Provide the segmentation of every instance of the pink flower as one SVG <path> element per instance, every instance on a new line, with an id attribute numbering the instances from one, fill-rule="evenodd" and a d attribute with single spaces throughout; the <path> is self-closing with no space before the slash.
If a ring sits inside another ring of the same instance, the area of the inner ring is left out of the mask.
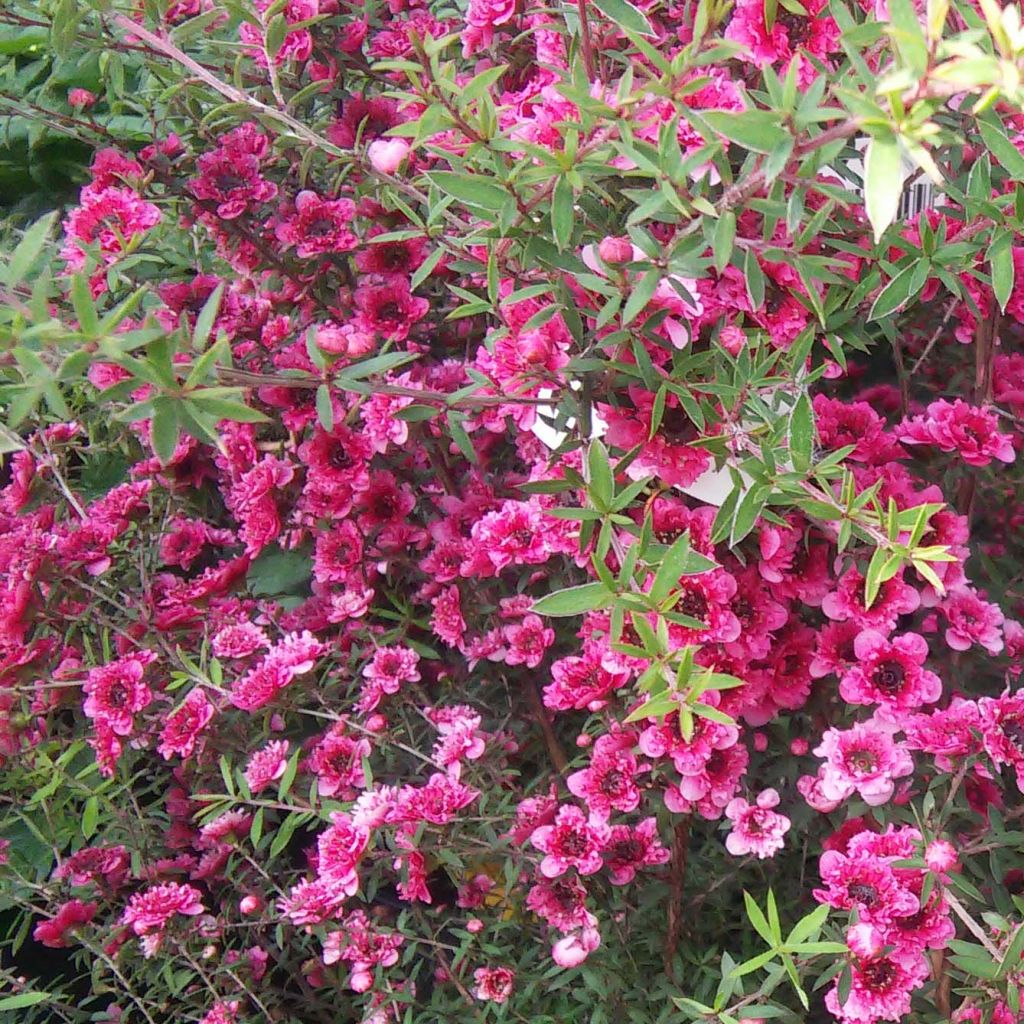
<path id="1" fill-rule="evenodd" d="M 564 937 L 556 942 L 552 948 L 551 954 L 556 964 L 564 968 L 570 968 L 578 966 L 586 960 L 590 953 L 600 945 L 600 932 L 594 927 L 585 927 L 578 933 L 574 933 Z"/>
<path id="2" fill-rule="evenodd" d="M 355 894 L 359 883 L 355 869 L 368 845 L 370 834 L 368 830 L 354 824 L 348 815 L 336 811 L 332 816 L 333 824 L 319 836 L 317 844 L 318 854 L 318 873 L 321 878 L 335 882 L 349 895 Z"/>
<path id="3" fill-rule="evenodd" d="M 852 965 L 850 991 L 845 1002 L 840 1004 L 838 996 L 838 982 L 826 995 L 825 1002 L 830 1013 L 845 1024 L 866 1024 L 880 1020 L 898 1021 L 911 1012 L 911 993 L 923 985 L 929 976 L 928 962 L 919 953 L 897 949 L 885 956 L 855 960 Z"/>
<path id="4" fill-rule="evenodd" d="M 869 704 L 876 703 L 888 708 L 904 711 L 937 701 L 942 693 L 942 684 L 938 676 L 922 667 L 928 653 L 928 644 L 918 633 L 906 633 L 889 640 L 874 630 L 864 630 L 854 640 L 854 651 L 858 660 L 840 679 L 840 695 L 851 704 Z"/>
<path id="5" fill-rule="evenodd" d="M 936 839 L 927 845 L 924 855 L 925 862 L 931 872 L 942 874 L 954 870 L 958 864 L 958 855 L 955 847 L 948 840 Z"/>
<path id="6" fill-rule="evenodd" d="M 277 904 L 278 911 L 294 924 L 300 926 L 308 926 L 321 923 L 335 916 L 350 894 L 341 880 L 332 876 L 303 881 L 292 887 L 287 897 L 282 897 Z"/>
<path id="7" fill-rule="evenodd" d="M 105 290 L 105 269 L 139 241 L 142 235 L 159 223 L 161 216 L 159 208 L 143 199 L 132 189 L 111 186 L 97 190 L 87 188 L 82 191 L 80 206 L 72 210 L 64 222 L 66 239 L 60 253 L 71 273 L 85 269 L 88 260 L 86 246 L 98 247 L 101 265 L 92 278 L 93 293 L 98 294 Z"/>
<path id="8" fill-rule="evenodd" d="M 920 910 L 920 903 L 916 894 L 895 872 L 886 859 L 866 852 L 860 852 L 849 855 L 828 849 L 820 858 L 820 872 L 825 888 L 814 890 L 814 898 L 838 910 L 856 910 L 862 921 L 882 926 L 888 925 L 896 918 L 912 916 Z"/>
<path id="9" fill-rule="evenodd" d="M 154 886 L 132 896 L 121 918 L 122 924 L 131 927 L 135 934 L 143 938 L 143 952 L 145 957 L 150 957 L 158 950 L 163 931 L 175 915 L 194 916 L 201 914 L 204 910 L 199 891 L 192 886 L 169 882 Z"/>
<path id="10" fill-rule="evenodd" d="M 726 840 L 726 849 L 735 856 L 756 855 L 760 860 L 774 856 L 784 846 L 784 837 L 791 825 L 789 818 L 772 810 L 779 802 L 779 795 L 775 789 L 769 787 L 758 794 L 755 805 L 751 805 L 744 798 L 735 798 L 725 807 L 725 814 L 733 823 L 732 829 Z"/>
<path id="11" fill-rule="evenodd" d="M 632 739 L 623 740 L 613 735 L 602 735 L 595 743 L 589 768 L 570 774 L 566 782 L 571 793 L 586 802 L 592 821 L 607 822 L 613 809 L 623 812 L 631 812 L 639 806 L 640 794 L 635 782 L 638 769 L 637 760 L 629 751 Z"/>
<path id="12" fill-rule="evenodd" d="M 382 930 L 376 927 L 364 911 L 356 910 L 347 915 L 341 923 L 341 928 L 328 934 L 324 942 L 323 961 L 328 965 L 343 961 L 350 965 L 349 985 L 356 992 L 366 991 L 372 983 L 372 972 L 376 966 L 389 967 L 397 963 L 399 958 L 399 949 L 405 938 L 401 934 Z"/>
<path id="13" fill-rule="evenodd" d="M 288 248 L 295 247 L 296 255 L 302 258 L 350 251 L 358 246 L 358 240 L 349 228 L 355 212 L 354 204 L 350 199 L 326 200 L 309 190 L 298 192 L 294 205 L 294 212 L 287 218 L 278 222 L 275 229 L 276 237 Z"/>
<path id="14" fill-rule="evenodd" d="M 593 928 L 597 923 L 597 918 L 586 909 L 587 890 L 578 876 L 570 875 L 551 880 L 541 879 L 529 890 L 526 901 L 527 907 L 553 927 L 566 934 L 580 928 Z"/>
<path id="15" fill-rule="evenodd" d="M 308 769 L 318 776 L 318 791 L 322 796 L 330 797 L 367 786 L 362 761 L 369 756 L 372 750 L 369 740 L 364 737 L 354 737 L 347 734 L 345 721 L 339 721 L 314 747 L 307 765 Z"/>
<path id="16" fill-rule="evenodd" d="M 104 665 L 91 669 L 83 689 L 86 697 L 83 707 L 84 714 L 100 723 L 117 736 L 129 736 L 134 727 L 134 715 L 148 707 L 152 700 L 152 692 L 143 680 L 146 667 L 156 661 L 156 655 L 149 651 L 140 651 Z"/>
<path id="17" fill-rule="evenodd" d="M 947 619 L 948 626 L 945 633 L 946 642 L 952 650 L 967 651 L 975 642 L 994 656 L 1002 652 L 1004 645 L 1002 629 L 1004 618 L 1002 611 L 997 605 L 983 601 L 971 588 L 965 586 L 953 589 L 939 607 Z"/>
<path id="18" fill-rule="evenodd" d="M 476 986 L 474 993 L 477 999 L 501 1004 L 507 1001 L 513 990 L 515 977 L 514 972 L 508 968 L 502 967 L 489 968 L 482 967 L 475 970 L 474 975 Z"/>
<path id="19" fill-rule="evenodd" d="M 972 406 L 960 399 L 952 402 L 941 400 L 930 403 L 925 414 L 905 421 L 897 428 L 897 436 L 906 444 L 931 444 L 946 452 L 956 452 L 971 466 L 986 466 L 994 459 L 1007 463 L 1013 462 L 1015 457 L 1011 436 L 998 431 L 998 419 L 994 413 L 982 408 Z"/>
<path id="20" fill-rule="evenodd" d="M 328 650 L 327 645 L 320 642 L 308 630 L 301 633 L 290 633 L 272 647 L 256 667 L 236 681 L 232 687 L 230 699 L 235 707 L 252 712 L 266 705 L 296 677 L 312 670 L 318 658 Z"/>
<path id="21" fill-rule="evenodd" d="M 278 186 L 262 177 L 262 163 L 269 147 L 269 140 L 252 124 L 244 124 L 220 137 L 218 148 L 202 154 L 197 160 L 198 176 L 189 183 L 189 188 L 204 210 L 212 209 L 219 218 L 226 220 L 236 219 L 276 197 Z"/>
<path id="22" fill-rule="evenodd" d="M 462 34 L 463 44 L 463 57 L 469 57 L 478 50 L 490 46 L 493 40 L 495 28 L 505 24 L 511 20 L 515 13 L 517 5 L 516 0 L 470 0 L 469 6 L 466 12 L 466 24 Z"/>
<path id="23" fill-rule="evenodd" d="M 884 583 L 869 609 L 864 606 L 864 578 L 857 569 L 851 568 L 841 576 L 835 589 L 826 595 L 821 603 L 822 610 L 828 618 L 838 622 L 853 620 L 862 628 L 887 633 L 894 628 L 899 617 L 916 611 L 921 602 L 920 594 L 915 588 L 904 582 L 901 572 Z"/>
<path id="24" fill-rule="evenodd" d="M 616 825 L 611 828 L 605 851 L 610 881 L 615 885 L 625 885 L 633 880 L 638 870 L 644 867 L 667 863 L 671 857 L 671 852 L 661 844 L 657 829 L 657 821 L 653 816 L 642 820 L 635 828 L 625 825 Z"/>
<path id="25" fill-rule="evenodd" d="M 984 751 L 997 768 L 1007 765 L 1014 766 L 1018 787 L 1024 793 L 1024 691 L 1017 691 L 995 698 L 983 697 L 978 701 L 979 723 Z"/>
<path id="26" fill-rule="evenodd" d="M 179 707 L 167 719 L 161 731 L 158 751 L 162 757 L 169 760 L 175 753 L 184 759 L 192 755 L 199 737 L 214 715 L 215 710 L 202 687 L 197 687 L 191 691 Z"/>
<path id="27" fill-rule="evenodd" d="M 64 948 L 70 946 L 69 936 L 78 926 L 89 923 L 95 916 L 98 910 L 98 904 L 94 902 L 85 903 L 77 899 L 72 899 L 62 904 L 54 917 L 37 924 L 33 932 L 34 940 L 49 948 Z"/>
<path id="28" fill-rule="evenodd" d="M 542 826 L 534 831 L 531 837 L 532 844 L 545 855 L 540 866 L 541 871 L 547 878 L 555 878 L 563 874 L 572 866 L 582 875 L 592 874 L 600 869 L 602 863 L 601 852 L 608 837 L 607 827 L 599 824 L 588 824 L 581 810 L 573 805 L 564 805 L 559 810 L 553 825 Z"/>
<path id="29" fill-rule="evenodd" d="M 417 667 L 421 656 L 410 648 L 399 646 L 377 648 L 372 659 L 364 668 L 362 674 L 366 682 L 359 704 L 360 711 L 369 712 L 376 708 L 384 695 L 396 695 L 404 683 L 418 682 L 422 678 Z"/>
<path id="30" fill-rule="evenodd" d="M 813 751 L 816 756 L 826 758 L 822 770 L 821 791 L 827 799 L 845 800 L 856 792 L 870 806 L 878 806 L 887 802 L 893 794 L 896 779 L 910 774 L 913 770 L 913 761 L 904 747 L 894 742 L 891 728 L 883 725 L 876 720 L 856 724 L 847 730 L 830 729 L 824 734 L 821 744 Z"/>
<path id="31" fill-rule="evenodd" d="M 289 745 L 287 741 L 272 741 L 251 756 L 245 770 L 245 777 L 251 793 L 255 795 L 269 787 L 283 776 L 288 766 Z"/>

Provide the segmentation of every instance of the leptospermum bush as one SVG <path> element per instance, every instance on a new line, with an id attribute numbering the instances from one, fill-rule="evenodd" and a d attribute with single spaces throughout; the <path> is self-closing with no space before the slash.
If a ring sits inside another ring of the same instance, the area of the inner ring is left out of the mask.
<path id="1" fill-rule="evenodd" d="M 24 101 L 7 127 L 30 133 L 38 120 L 97 149 L 77 206 L 22 229 L 0 276 L 5 473 L 0 505 L 4 1020 L 131 1023 L 549 1021 L 1021 1021 L 1024 770 L 1021 483 L 1014 457 L 1024 438 L 1024 186 L 1024 31 L 1016 6 L 837 0 L 577 0 L 576 4 L 314 0 L 14 0 L 1 13 L 4 88 Z"/>

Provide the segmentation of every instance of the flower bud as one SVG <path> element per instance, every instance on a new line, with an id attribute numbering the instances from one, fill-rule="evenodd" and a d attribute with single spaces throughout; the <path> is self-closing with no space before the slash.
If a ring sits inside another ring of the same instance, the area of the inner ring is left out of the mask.
<path id="1" fill-rule="evenodd" d="M 630 239 L 624 236 L 607 236 L 598 244 L 598 255 L 607 265 L 617 265 L 630 262 L 633 258 L 633 245 Z"/>
<path id="2" fill-rule="evenodd" d="M 85 110 L 91 108 L 96 103 L 97 99 L 96 95 L 88 89 L 77 87 L 69 90 L 67 98 L 70 106 L 77 109 Z"/>
<path id="3" fill-rule="evenodd" d="M 939 839 L 929 843 L 925 851 L 924 858 L 929 870 L 940 874 L 953 870 L 957 867 L 958 859 L 956 850 L 950 842 Z"/>
<path id="4" fill-rule="evenodd" d="M 398 169 L 410 153 L 410 145 L 402 139 L 393 139 L 377 139 L 368 146 L 367 153 L 371 165 L 375 171 L 385 174 L 392 174 Z"/>
<path id="5" fill-rule="evenodd" d="M 242 914 L 249 915 L 253 914 L 259 911 L 261 907 L 261 903 L 258 897 L 250 894 L 242 898 L 239 903 L 239 909 Z"/>

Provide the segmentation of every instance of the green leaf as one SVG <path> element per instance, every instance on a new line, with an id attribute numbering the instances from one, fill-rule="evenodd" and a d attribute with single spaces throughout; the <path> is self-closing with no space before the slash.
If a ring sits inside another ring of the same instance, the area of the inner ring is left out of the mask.
<path id="1" fill-rule="evenodd" d="M 770 945 L 775 946 L 771 928 L 764 914 L 753 898 L 748 892 L 744 891 L 744 901 L 748 920 L 761 937 Z"/>
<path id="2" fill-rule="evenodd" d="M 887 283 L 875 300 L 868 315 L 868 322 L 884 318 L 896 312 L 905 306 L 912 296 L 912 289 L 915 295 L 920 287 L 915 289 L 916 279 L 919 275 L 915 275 L 918 264 L 912 263 L 901 271 Z"/>
<path id="3" fill-rule="evenodd" d="M 197 318 L 192 337 L 192 343 L 194 351 L 201 351 L 205 350 L 218 312 L 224 288 L 223 281 L 218 284 L 205 303 Z"/>
<path id="4" fill-rule="evenodd" d="M 633 321 L 641 311 L 645 309 L 654 294 L 660 279 L 660 273 L 656 268 L 645 272 L 640 279 L 633 287 L 622 314 L 622 323 L 624 327 Z"/>
<path id="5" fill-rule="evenodd" d="M 55 220 L 57 212 L 52 212 L 36 221 L 26 230 L 11 256 L 6 271 L 7 285 L 13 286 L 23 281 L 40 254 Z"/>
<path id="6" fill-rule="evenodd" d="M 614 478 L 607 450 L 600 440 L 595 440 L 590 443 L 587 457 L 588 475 L 588 494 L 595 507 L 602 512 L 609 510 L 614 496 Z"/>
<path id="7" fill-rule="evenodd" d="M 318 419 L 324 430 L 329 433 L 334 430 L 334 409 L 329 387 L 325 384 L 321 384 L 317 389 L 315 402 Z"/>
<path id="8" fill-rule="evenodd" d="M 98 798 L 95 796 L 90 796 L 85 803 L 82 814 L 82 833 L 84 838 L 89 839 L 95 833 L 98 821 L 99 809 Z"/>
<path id="9" fill-rule="evenodd" d="M 50 993 L 34 991 L 21 993 L 0 999 L 0 1012 L 5 1011 L 25 1008 L 36 1005 L 48 1001 L 51 997 Z"/>
<path id="10" fill-rule="evenodd" d="M 295 832 L 305 819 L 307 815 L 300 813 L 291 813 L 282 822 L 270 846 L 269 855 L 271 859 L 275 858 L 287 845 Z"/>
<path id="11" fill-rule="evenodd" d="M 753 249 L 747 249 L 744 258 L 744 274 L 749 302 L 752 310 L 756 311 L 763 305 L 765 298 L 765 277 Z"/>
<path id="12" fill-rule="evenodd" d="M 83 274 L 75 274 L 72 279 L 71 294 L 72 305 L 81 330 L 87 337 L 94 337 L 98 334 L 99 326 L 99 318 L 91 292 L 88 278 Z"/>
<path id="13" fill-rule="evenodd" d="M 896 216 L 903 184 L 900 150 L 896 136 L 872 136 L 869 141 L 864 161 L 864 183 L 866 211 L 874 232 L 874 239 L 876 244 Z"/>
<path id="14" fill-rule="evenodd" d="M 650 23 L 647 18 L 640 10 L 627 0 L 593 0 L 594 5 L 611 20 L 624 29 L 639 35 L 651 36 L 655 34 Z"/>
<path id="15" fill-rule="evenodd" d="M 772 490 L 771 485 L 753 485 L 742 498 L 737 505 L 730 532 L 730 547 L 734 547 L 750 533 L 767 502 Z"/>
<path id="16" fill-rule="evenodd" d="M 1013 180 L 1018 181 L 1024 179 L 1024 157 L 1016 147 L 1007 137 L 1001 126 L 989 120 L 979 120 L 978 124 L 979 130 L 986 147 L 999 164 L 1008 172 Z"/>
<path id="17" fill-rule="evenodd" d="M 460 174 L 455 172 L 437 171 L 427 175 L 443 192 L 468 205 L 490 212 L 500 211 L 511 199 L 510 193 L 494 182 L 479 175 Z"/>
<path id="18" fill-rule="evenodd" d="M 153 449 L 162 464 L 166 465 L 172 458 L 176 449 L 180 432 L 180 424 L 176 402 L 166 398 L 158 398 L 153 401 L 153 412 L 150 435 Z"/>
<path id="19" fill-rule="evenodd" d="M 248 570 L 246 578 L 250 593 L 254 596 L 267 596 L 275 598 L 285 595 L 300 595 L 308 591 L 312 572 L 312 559 L 308 550 L 300 548 L 286 550 L 274 545 L 266 548 L 254 559 Z"/>
<path id="20" fill-rule="evenodd" d="M 794 469 L 799 472 L 804 472 L 809 468 L 812 459 L 815 428 L 814 423 L 813 408 L 809 397 L 806 393 L 802 393 L 795 404 L 789 418 L 788 433 L 789 453 Z"/>
<path id="21" fill-rule="evenodd" d="M 564 249 L 568 246 L 571 239 L 575 218 L 573 189 L 565 175 L 559 177 L 555 186 L 552 200 L 551 215 L 552 227 L 556 244 L 560 250 Z"/>
<path id="22" fill-rule="evenodd" d="M 189 403 L 200 407 L 201 411 L 217 418 L 246 423 L 255 423 L 268 422 L 268 416 L 248 406 L 242 402 L 209 395 L 202 391 L 197 391 L 189 395 Z"/>
<path id="23" fill-rule="evenodd" d="M 678 585 L 685 564 L 691 552 L 691 543 L 688 529 L 672 543 L 662 560 L 648 593 L 651 600 L 659 604 L 666 599 L 674 587 Z"/>
<path id="24" fill-rule="evenodd" d="M 1001 311 L 1005 312 L 1006 307 L 1014 289 L 1015 273 L 1012 246 L 1014 236 L 1012 232 L 1005 230 L 997 233 L 988 248 L 987 257 L 990 263 L 993 291 Z"/>
<path id="25" fill-rule="evenodd" d="M 595 582 L 569 588 L 549 594 L 534 602 L 531 611 L 541 615 L 552 617 L 565 617 L 578 615 L 588 611 L 607 606 L 614 595 L 601 583 Z"/>
<path id="26" fill-rule="evenodd" d="M 718 218 L 716 223 L 712 242 L 714 265 L 717 272 L 721 273 L 729 262 L 732 255 L 736 230 L 736 215 L 731 211 L 724 211 Z"/>
<path id="27" fill-rule="evenodd" d="M 789 135 L 782 126 L 779 114 L 764 110 L 747 110 L 739 112 L 715 111 L 706 111 L 702 113 L 703 118 L 714 131 L 747 150 L 767 154 L 779 147 L 789 140 Z"/>

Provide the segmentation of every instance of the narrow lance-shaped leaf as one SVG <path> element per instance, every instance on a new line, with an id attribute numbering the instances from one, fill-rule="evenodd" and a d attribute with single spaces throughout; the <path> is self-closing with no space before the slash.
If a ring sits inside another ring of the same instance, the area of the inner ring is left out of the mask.
<path id="1" fill-rule="evenodd" d="M 864 162 L 864 186 L 866 211 L 874 233 L 874 238 L 877 243 L 885 230 L 896 217 L 903 181 L 899 145 L 895 136 L 873 136 L 869 142 Z"/>
<path id="2" fill-rule="evenodd" d="M 552 617 L 562 617 L 579 615 L 585 612 L 606 606 L 611 600 L 613 596 L 602 583 L 589 583 L 548 594 L 535 602 L 530 610 L 541 615 Z"/>

